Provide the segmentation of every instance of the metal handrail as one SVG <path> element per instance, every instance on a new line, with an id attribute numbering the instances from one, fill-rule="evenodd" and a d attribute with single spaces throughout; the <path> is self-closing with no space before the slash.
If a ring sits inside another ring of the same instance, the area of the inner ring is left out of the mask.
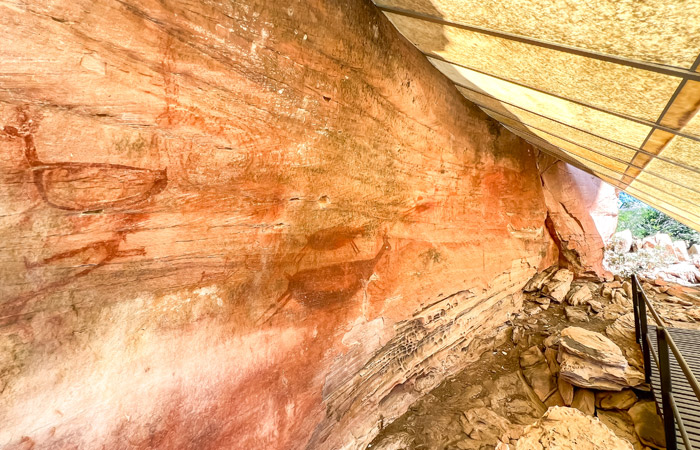
<path id="1" fill-rule="evenodd" d="M 673 414 L 678 425 L 679 431 L 685 447 L 688 450 L 692 450 L 692 444 L 690 444 L 688 436 L 683 422 L 674 399 L 672 393 L 670 397 Z"/>
<path id="2" fill-rule="evenodd" d="M 647 297 L 636 275 L 632 275 L 632 295 L 635 323 L 635 339 L 641 344 L 644 358 L 645 379 L 648 384 L 651 379 L 651 355 L 659 371 L 660 378 L 663 416 L 667 450 L 676 450 L 677 445 L 675 430 L 676 423 L 686 449 L 692 450 L 684 425 L 673 396 L 668 349 L 669 347 L 697 398 L 700 402 L 700 385 L 685 360 L 667 329 L 667 325 L 658 314 Z M 657 349 L 658 355 L 651 351 L 651 340 L 648 334 L 647 313 L 647 307 L 657 325 Z M 673 414 L 666 414 L 670 410 Z"/>

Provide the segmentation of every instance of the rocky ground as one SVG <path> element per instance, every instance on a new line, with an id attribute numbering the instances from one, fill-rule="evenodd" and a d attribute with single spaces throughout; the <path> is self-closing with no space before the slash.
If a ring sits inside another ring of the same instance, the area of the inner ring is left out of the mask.
<path id="1" fill-rule="evenodd" d="M 606 246 L 604 261 L 604 266 L 614 273 L 624 276 L 636 273 L 651 279 L 659 279 L 687 286 L 700 285 L 700 245 L 679 240 L 673 241 L 668 234 L 660 233 L 640 239 L 635 239 L 629 229 L 614 234 Z"/>
<path id="2" fill-rule="evenodd" d="M 415 403 L 406 414 L 386 427 L 368 447 L 373 450 L 426 449 L 500 450 L 511 449 L 629 449 L 664 448 L 662 424 L 643 379 L 641 352 L 634 342 L 634 325 L 631 300 L 631 283 L 623 279 L 602 283 L 573 280 L 573 274 L 566 270 L 551 269 L 535 276 L 525 288 L 525 309 L 498 332 L 492 350 L 482 355 L 479 361 L 445 382 Z M 700 291 L 657 280 L 643 282 L 644 288 L 658 312 L 673 326 L 700 329 Z"/>

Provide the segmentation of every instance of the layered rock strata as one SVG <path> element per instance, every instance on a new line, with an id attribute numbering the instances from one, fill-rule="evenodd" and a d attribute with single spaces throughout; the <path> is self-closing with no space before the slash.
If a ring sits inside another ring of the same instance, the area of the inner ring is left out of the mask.
<path id="1" fill-rule="evenodd" d="M 244 1 L 231 2 L 64 0 L 48 2 L 30 1 L 1 6 L 0 29 L 0 76 L 0 209 L 0 446 L 7 448 L 121 448 L 216 448 L 317 449 L 360 448 L 419 396 L 476 357 L 497 327 L 521 307 L 520 289 L 538 271 L 555 264 L 559 253 L 545 226 L 547 211 L 533 148 L 507 132 L 463 98 L 369 1 Z"/>
<path id="2" fill-rule="evenodd" d="M 630 367 L 627 360 L 618 346 L 602 334 L 576 327 L 569 327 L 561 331 L 559 346 L 560 375 L 563 379 L 576 386 L 602 390 L 619 391 L 627 387 L 634 387 L 644 382 L 644 375 L 635 369 Z"/>

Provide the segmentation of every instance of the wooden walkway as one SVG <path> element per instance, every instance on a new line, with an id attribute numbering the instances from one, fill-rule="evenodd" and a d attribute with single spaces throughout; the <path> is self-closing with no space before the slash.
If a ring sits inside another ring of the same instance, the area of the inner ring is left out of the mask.
<path id="1" fill-rule="evenodd" d="M 669 356 L 669 362 L 672 385 L 671 391 L 691 445 L 696 450 L 700 450 L 700 404 L 687 379 L 672 352 Z M 700 331 L 675 328 L 666 328 L 696 378 L 700 379 Z M 659 354 L 656 333 L 657 326 L 649 324 L 648 329 L 651 347 L 653 351 L 651 366 L 651 384 L 658 410 L 663 413 L 659 367 L 655 360 Z M 679 424 L 675 422 L 678 449 L 692 450 L 685 448 L 679 429 Z"/>

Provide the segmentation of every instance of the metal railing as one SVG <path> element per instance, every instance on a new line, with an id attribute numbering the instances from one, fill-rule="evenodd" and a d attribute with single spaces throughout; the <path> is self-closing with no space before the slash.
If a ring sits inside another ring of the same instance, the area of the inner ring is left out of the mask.
<path id="1" fill-rule="evenodd" d="M 665 324 L 649 301 L 636 275 L 632 275 L 632 290 L 635 325 L 635 335 L 637 342 L 641 344 L 644 361 L 645 381 L 651 383 L 651 359 L 652 355 L 659 372 L 660 382 L 662 411 L 667 450 L 677 450 L 676 431 L 676 424 L 686 450 L 692 450 L 685 427 L 674 398 L 669 359 L 669 347 L 699 402 L 700 402 L 700 385 L 675 343 Z M 652 345 L 648 330 L 647 315 L 647 308 L 657 325 L 656 329 L 657 347 L 658 355 L 651 351 Z"/>

